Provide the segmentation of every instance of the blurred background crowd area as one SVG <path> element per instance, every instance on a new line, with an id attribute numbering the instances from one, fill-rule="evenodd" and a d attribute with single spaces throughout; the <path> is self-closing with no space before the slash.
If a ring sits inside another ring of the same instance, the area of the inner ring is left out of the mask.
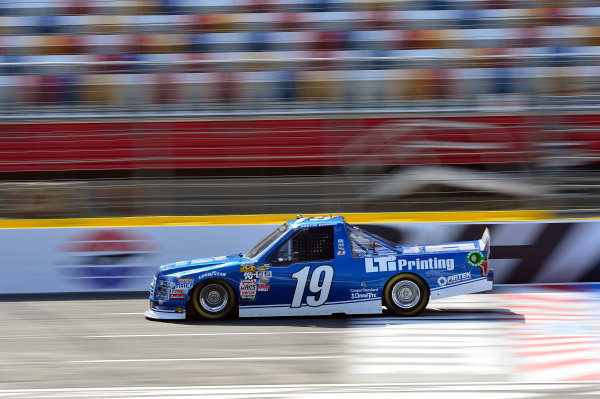
<path id="1" fill-rule="evenodd" d="M 202 0 L 0 0 L 0 217 L 49 217 L 271 213 L 331 213 L 385 211 L 505 210 L 544 209 L 563 217 L 600 216 L 598 165 L 600 142 L 598 108 L 600 104 L 600 2 L 589 0 Z"/>
<path id="2" fill-rule="evenodd" d="M 7 0 L 0 3 L 0 78 L 2 113 L 78 111 L 101 107 L 124 111 L 157 109 L 173 111 L 210 112 L 220 108 L 253 109 L 269 104 L 278 108 L 369 107 L 431 105 L 436 106 L 507 103 L 525 107 L 552 100 L 543 96 L 577 96 L 571 100 L 588 104 L 598 95 L 600 70 L 600 5 L 594 0 L 292 0 L 236 0 L 218 1 L 164 0 L 47 0 Z"/>

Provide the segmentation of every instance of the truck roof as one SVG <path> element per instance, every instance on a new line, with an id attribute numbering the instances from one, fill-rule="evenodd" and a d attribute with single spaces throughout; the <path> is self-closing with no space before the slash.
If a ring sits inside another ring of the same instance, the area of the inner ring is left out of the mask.
<path id="1" fill-rule="evenodd" d="M 292 228 L 305 227 L 309 227 L 326 226 L 339 224 L 343 224 L 346 222 L 342 216 L 321 216 L 307 217 L 303 217 L 299 215 L 296 219 L 288 221 L 288 225 Z"/>

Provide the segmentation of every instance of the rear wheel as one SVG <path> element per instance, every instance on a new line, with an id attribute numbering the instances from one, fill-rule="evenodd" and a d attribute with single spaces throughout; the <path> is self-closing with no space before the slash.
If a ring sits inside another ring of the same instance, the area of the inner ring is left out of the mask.
<path id="1" fill-rule="evenodd" d="M 193 291 L 192 300 L 195 311 L 204 318 L 213 320 L 220 319 L 230 316 L 235 306 L 236 301 L 235 292 L 228 284 L 221 281 L 213 280 L 196 286 Z"/>
<path id="2" fill-rule="evenodd" d="M 430 294 L 427 284 L 421 279 L 416 276 L 409 274 L 400 274 L 395 276 L 388 282 L 384 288 L 383 295 L 384 303 L 390 311 L 399 316 L 414 316 L 424 310 L 428 303 Z"/>

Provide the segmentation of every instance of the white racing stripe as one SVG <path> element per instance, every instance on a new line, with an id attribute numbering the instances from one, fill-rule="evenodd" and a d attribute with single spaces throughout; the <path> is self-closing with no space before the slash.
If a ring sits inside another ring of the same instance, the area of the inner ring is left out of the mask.
<path id="1" fill-rule="evenodd" d="M 387 398 L 398 398 L 400 393 L 412 398 L 440 398 L 440 394 L 445 398 L 501 398 L 505 399 L 530 397 L 535 398 L 544 398 L 548 395 L 566 396 L 574 391 L 579 395 L 597 394 L 599 388 L 599 384 L 583 383 L 493 383 L 430 383 L 424 384 L 419 383 L 351 384 L 313 384 L 291 385 L 242 385 L 204 386 L 143 387 L 101 388 L 18 389 L 8 389 L 0 390 L 0 397 L 9 399 L 18 398 L 122 398 L 137 399 L 154 397 L 163 399 L 168 398 L 258 398 L 300 398 L 362 399 L 366 397 Z"/>
<path id="2" fill-rule="evenodd" d="M 464 347 L 483 348 L 490 346 L 490 341 L 488 341 L 481 339 L 477 341 L 473 341 L 468 339 L 462 340 L 457 340 L 456 338 L 452 338 L 452 344 L 445 340 L 441 341 L 434 341 L 429 337 L 411 337 L 404 340 L 400 339 L 383 341 L 373 341 L 367 344 L 363 344 L 359 346 L 360 342 L 353 340 L 355 346 L 352 350 L 353 353 L 355 350 L 367 348 L 368 349 L 374 348 L 389 349 L 388 353 L 392 354 L 396 348 L 401 349 L 409 345 L 418 345 L 418 348 L 444 348 L 450 345 L 460 345 Z"/>
<path id="3" fill-rule="evenodd" d="M 288 360 L 304 360 L 327 359 L 333 359 L 344 358 L 347 356 L 340 356 L 336 355 L 328 356 L 314 355 L 316 356 L 292 356 L 248 357 L 215 357 L 193 358 L 151 358 L 129 359 L 105 359 L 83 360 L 74 360 L 64 362 L 66 363 L 75 363 L 79 364 L 92 363 L 118 363 L 141 362 L 171 362 L 194 361 L 210 362 L 229 361 L 265 361 Z"/>
<path id="4" fill-rule="evenodd" d="M 543 370 L 535 371 L 528 371 L 525 373 L 515 375 L 515 381 L 520 379 L 530 381 L 567 381 L 571 379 L 581 381 L 581 376 L 589 375 L 596 370 L 596 366 L 592 363 L 582 363 L 578 364 L 569 364 L 568 367 L 564 367 L 544 368 Z"/>
<path id="5" fill-rule="evenodd" d="M 425 323 L 429 321 L 438 322 L 448 321 L 452 322 L 456 322 L 456 320 L 475 320 L 473 321 L 482 320 L 513 320 L 518 321 L 522 320 L 522 316 L 517 314 L 513 315 L 500 313 L 474 313 L 470 314 L 445 312 L 437 315 L 422 314 L 414 318 L 390 319 L 377 319 L 375 318 L 359 320 L 354 324 L 384 324 L 386 321 L 395 324 L 414 324 Z"/>
<path id="6" fill-rule="evenodd" d="M 467 349 L 461 347 L 449 348 L 447 342 L 443 345 L 438 345 L 434 348 L 423 348 L 419 347 L 415 348 L 391 348 L 387 347 L 375 348 L 359 348 L 354 350 L 353 353 L 358 354 L 370 355 L 375 354 L 381 355 L 384 354 L 390 354 L 404 355 L 408 354 L 417 355 L 421 354 L 426 355 L 436 355 L 440 356 L 447 355 L 453 355 L 466 354 L 469 350 L 476 351 L 482 347 L 486 347 L 489 345 L 475 345 Z"/>
<path id="7" fill-rule="evenodd" d="M 528 347 L 524 345 L 518 348 L 517 352 L 521 353 L 527 353 L 528 357 L 539 356 L 544 356 L 548 353 L 551 353 L 557 351 L 584 351 L 589 352 L 592 350 L 593 346 L 589 339 L 587 340 L 581 340 L 578 342 L 573 343 L 568 341 L 564 342 L 550 343 L 548 345 L 532 347 Z"/>
<path id="8" fill-rule="evenodd" d="M 226 336 L 262 336 L 291 335 L 314 334 L 335 334 L 339 335 L 344 333 L 339 331 L 284 331 L 274 332 L 265 331 L 261 332 L 232 332 L 210 333 L 173 333 L 151 334 L 126 334 L 104 335 L 96 335 L 74 336 L 64 335 L 61 337 L 82 338 L 89 338 L 93 339 L 102 338 L 113 338 L 117 339 L 122 338 L 126 339 L 131 338 L 137 338 L 176 337 L 213 336 L 217 337 Z M 28 338 L 45 339 L 56 338 L 56 336 L 41 334 L 37 335 L 28 335 L 0 336 L 0 340 L 18 339 Z"/>
<path id="9" fill-rule="evenodd" d="M 421 328 L 411 329 L 412 325 L 407 325 L 402 328 L 398 328 L 398 326 L 392 326 L 384 327 L 387 333 L 382 333 L 379 329 L 367 328 L 361 329 L 359 330 L 361 334 L 354 334 L 356 335 L 379 336 L 385 337 L 389 335 L 390 332 L 396 332 L 399 334 L 427 334 L 431 337 L 445 338 L 448 333 L 444 330 L 435 330 L 423 328 L 421 326 L 417 326 Z M 464 337 L 471 336 L 476 337 L 481 335 L 481 330 L 475 330 L 473 326 L 471 329 L 460 329 L 460 335 Z M 454 327 L 451 328 L 455 331 Z"/>
<path id="10" fill-rule="evenodd" d="M 401 360 L 407 367 L 410 371 L 415 368 L 412 366 L 423 365 L 438 365 L 442 368 L 447 368 L 448 365 L 453 365 L 453 370 L 457 362 L 456 358 L 437 356 L 439 357 L 411 357 L 403 356 Z M 367 367 L 371 363 L 386 365 L 390 364 L 393 365 L 398 365 L 398 359 L 391 357 L 381 357 L 371 356 L 361 359 L 361 363 Z M 468 353 L 464 351 L 457 351 L 454 353 L 466 354 Z M 473 368 L 471 364 L 465 367 Z"/>
<path id="11" fill-rule="evenodd" d="M 472 378 L 476 375 L 491 374 L 496 374 L 499 368 L 493 365 L 487 366 L 478 365 L 476 368 L 472 365 L 458 364 L 452 364 L 446 363 L 438 365 L 433 364 L 420 364 L 416 365 L 412 364 L 369 364 L 355 365 L 348 370 L 354 373 L 375 376 L 403 373 L 414 375 L 421 374 L 431 375 L 448 373 L 451 368 L 453 374 L 465 374 Z"/>
<path id="12" fill-rule="evenodd" d="M 132 338 L 155 337 L 175 337 L 198 336 L 236 336 L 267 335 L 285 335 L 308 334 L 340 334 L 340 331 L 281 331 L 277 332 L 269 331 L 263 331 L 261 332 L 229 332 L 207 333 L 174 333 L 152 334 L 128 334 L 106 335 L 95 335 L 85 336 L 85 338 Z"/>
<path id="13" fill-rule="evenodd" d="M 144 315 L 144 313 L 142 312 L 121 312 L 119 313 L 102 313 L 98 315 L 101 316 L 105 316 L 122 315 Z"/>
<path id="14" fill-rule="evenodd" d="M 346 337 L 347 352 L 350 357 L 346 364 L 346 374 L 349 382 L 364 375 L 371 381 L 378 380 L 384 383 L 386 379 L 395 378 L 400 374 L 405 379 L 415 381 L 427 381 L 431 375 L 447 376 L 450 369 L 455 382 L 465 382 L 482 375 L 489 376 L 491 381 L 502 378 L 508 371 L 504 354 L 500 347 L 498 327 L 512 320 L 498 322 L 480 320 L 492 316 L 507 316 L 487 313 L 483 314 L 446 314 L 445 316 L 461 318 L 450 322 L 433 317 L 427 321 L 432 324 L 421 323 L 403 324 L 407 319 L 358 320 L 353 322 L 353 327 L 359 324 L 365 327 L 350 330 Z"/>
<path id="15" fill-rule="evenodd" d="M 454 323 L 444 322 L 441 329 L 432 329 L 431 326 L 421 326 L 417 324 L 401 325 L 388 324 L 382 329 L 378 329 L 384 331 L 383 334 L 389 334 L 390 330 L 393 331 L 400 332 L 400 331 L 417 334 L 422 333 L 430 335 L 436 335 L 447 336 L 447 330 L 451 330 L 458 335 L 476 335 L 478 331 L 481 335 L 481 329 L 493 330 L 496 323 L 483 323 L 479 322 L 461 323 Z M 372 328 L 363 328 L 356 330 L 359 332 L 376 330 Z"/>

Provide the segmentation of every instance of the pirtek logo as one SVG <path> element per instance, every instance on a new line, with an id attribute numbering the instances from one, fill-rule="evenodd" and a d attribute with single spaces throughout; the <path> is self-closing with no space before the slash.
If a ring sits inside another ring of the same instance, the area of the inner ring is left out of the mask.
<path id="1" fill-rule="evenodd" d="M 449 277 L 442 276 L 438 278 L 438 285 L 442 287 L 448 285 L 456 284 L 463 281 L 471 279 L 471 272 L 466 272 L 468 273 L 464 273 L 448 276 Z"/>
<path id="2" fill-rule="evenodd" d="M 365 268 L 367 273 L 378 272 L 395 271 L 410 270 L 446 269 L 450 271 L 454 270 L 454 259 L 442 259 L 434 258 L 409 260 L 403 259 L 398 259 L 396 262 L 396 257 L 392 256 L 386 256 L 388 257 L 369 258 L 365 258 Z"/>

